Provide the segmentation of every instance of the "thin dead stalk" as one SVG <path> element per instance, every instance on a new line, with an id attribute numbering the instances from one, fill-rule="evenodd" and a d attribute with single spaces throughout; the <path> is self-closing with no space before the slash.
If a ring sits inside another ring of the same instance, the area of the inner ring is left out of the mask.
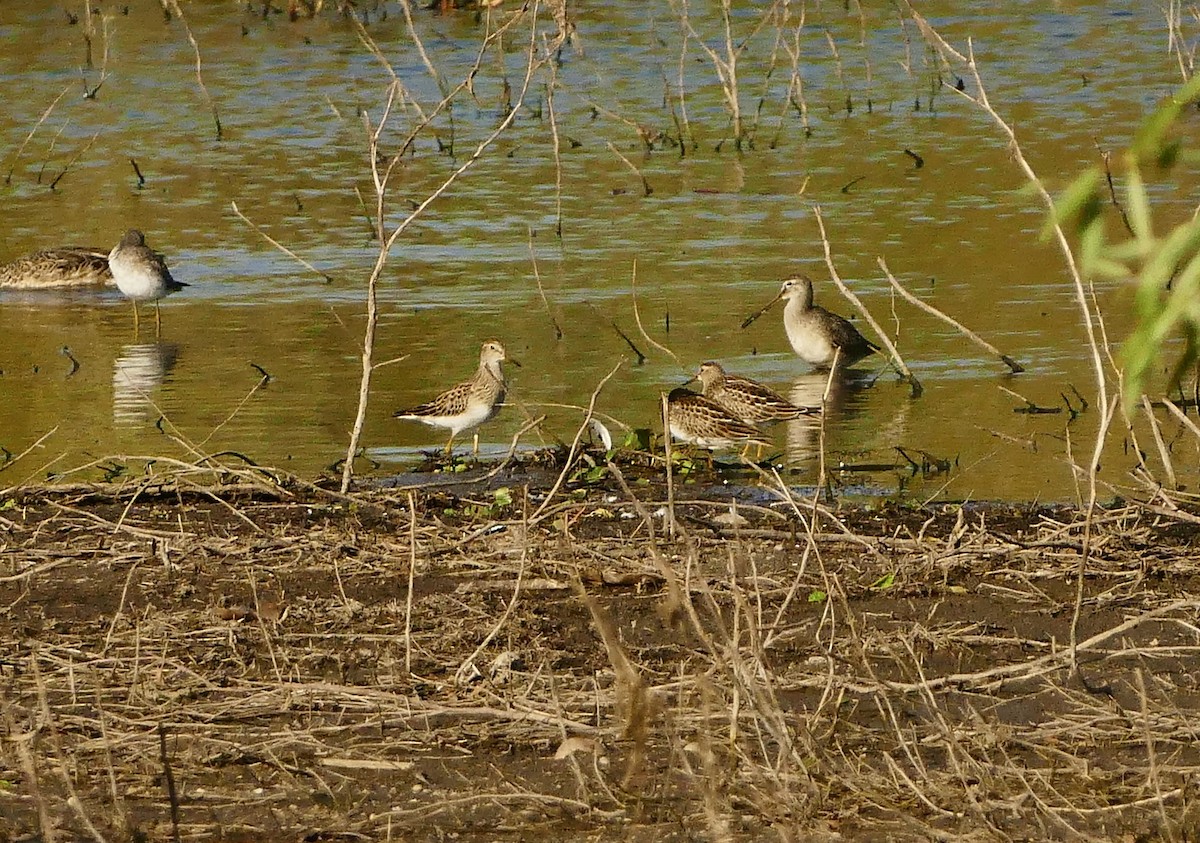
<path id="1" fill-rule="evenodd" d="M 536 250 L 534 244 L 534 236 L 532 228 L 528 228 L 528 245 L 532 270 L 541 300 L 551 323 L 555 331 L 556 340 L 563 339 L 564 333 L 559 323 L 555 317 L 543 287 L 538 266 Z"/>
<path id="2" fill-rule="evenodd" d="M 170 807 L 172 834 L 173 843 L 180 843 L 181 839 L 180 830 L 180 818 L 179 801 L 173 772 L 167 747 L 166 728 L 160 721 L 157 728 L 159 751 L 159 759 L 162 766 Z"/>
<path id="3" fill-rule="evenodd" d="M 550 77 L 546 85 L 546 103 L 551 133 L 553 158 L 555 167 L 555 233 L 561 242 L 563 232 L 562 199 L 563 172 L 562 165 L 561 144 L 554 102 L 554 94 L 557 83 L 557 74 L 555 62 L 550 62 L 548 66 L 550 70 Z"/>
<path id="4" fill-rule="evenodd" d="M 582 421 L 569 448 L 562 470 L 541 504 L 529 519 L 530 523 L 538 524 L 542 515 L 555 498 L 575 462 L 575 457 L 584 433 L 588 428 L 595 411 L 595 406 L 601 392 L 606 385 L 622 366 L 625 361 L 618 361 L 606 375 L 601 379 L 593 390 Z"/>
<path id="5" fill-rule="evenodd" d="M 417 532 L 416 505 L 414 493 L 410 489 L 407 494 L 410 522 L 409 537 L 410 549 L 409 568 L 405 604 L 404 627 L 405 657 L 405 671 L 411 678 L 412 674 L 412 612 L 414 597 L 415 572 L 417 561 Z"/>
<path id="6" fill-rule="evenodd" d="M 13 745 L 20 763 L 22 776 L 37 810 L 39 829 L 44 843 L 57 843 L 59 837 L 49 811 L 49 805 L 42 791 L 32 747 L 38 732 L 18 729 L 15 719 L 15 707 L 7 698 L 6 692 L 0 687 L 0 710 L 3 714 L 5 729 L 5 739 Z"/>
<path id="7" fill-rule="evenodd" d="M 54 190 L 58 184 L 66 175 L 78 160 L 88 151 L 98 138 L 99 133 L 95 133 L 82 148 L 77 151 L 48 186 L 50 190 Z"/>
<path id="8" fill-rule="evenodd" d="M 13 466 L 30 453 L 39 447 L 59 429 L 57 425 L 48 431 L 40 436 L 37 440 L 16 456 L 9 459 L 0 465 L 0 473 Z M 11 493 L 12 487 L 6 489 L 0 490 L 0 495 L 7 495 Z"/>
<path id="9" fill-rule="evenodd" d="M 193 50 L 195 58 L 195 69 L 197 82 L 202 94 L 208 105 L 214 121 L 216 140 L 222 140 L 222 128 L 216 103 L 209 92 L 203 80 L 201 56 L 197 42 L 177 0 L 166 0 L 169 4 L 171 10 L 182 22 L 188 40 Z"/>
<path id="10" fill-rule="evenodd" d="M 1142 403 L 1148 424 L 1166 476 L 1166 486 L 1173 491 L 1179 489 L 1178 481 L 1169 449 L 1162 435 L 1159 423 L 1154 413 L 1154 409 L 1148 396 L 1142 394 Z"/>
<path id="11" fill-rule="evenodd" d="M 481 673 L 475 665 L 475 660 L 495 638 L 505 626 L 520 596 L 528 558 L 529 544 L 526 540 L 521 546 L 518 570 L 511 597 L 503 612 L 492 628 L 475 649 L 461 664 L 455 674 L 455 684 L 462 685 L 467 683 Z M 522 536 L 528 536 L 529 526 L 528 497 L 526 493 L 523 498 Z"/>
<path id="12" fill-rule="evenodd" d="M 923 387 L 909 369 L 888 335 L 858 298 L 845 284 L 840 277 L 833 260 L 830 243 L 825 228 L 820 206 L 814 204 L 813 212 L 820 231 L 826 265 L 834 282 L 841 292 L 854 306 L 878 335 L 888 350 L 889 354 L 904 378 L 909 384 L 914 398 L 919 396 L 923 391 Z"/>
<path id="13" fill-rule="evenodd" d="M 374 132 L 369 133 L 371 167 L 376 196 L 376 217 L 380 231 L 380 248 L 367 284 L 367 322 L 364 333 L 361 377 L 357 408 L 343 466 L 341 489 L 343 494 L 348 493 L 354 470 L 354 459 L 358 452 L 369 401 L 374 349 L 378 318 L 377 287 L 392 248 L 403 233 L 465 173 L 477 163 L 491 146 L 509 127 L 515 119 L 523 102 L 538 63 L 536 51 L 536 28 L 538 4 L 535 0 L 532 7 L 529 48 L 525 74 L 515 106 L 499 124 L 451 174 L 396 226 L 386 238 L 382 236 L 385 216 L 385 205 L 391 168 L 400 156 L 394 157 L 385 174 L 379 173 L 377 151 L 381 131 L 386 122 L 386 114 Z M 395 86 L 390 89 L 388 109 L 395 94 Z"/>
<path id="14" fill-rule="evenodd" d="M 677 356 L 668 348 L 655 341 L 649 336 L 644 327 L 640 318 L 637 296 L 636 280 L 637 262 L 635 257 L 631 271 L 631 289 L 633 310 L 637 326 L 643 338 L 655 348 L 667 355 L 678 365 L 683 369 L 683 365 Z"/>
<path id="15" fill-rule="evenodd" d="M 917 297 L 900 284 L 890 271 L 883 256 L 878 256 L 877 261 L 893 288 L 903 296 L 909 302 L 927 313 L 944 321 L 989 353 L 997 357 L 1010 368 L 1011 372 L 1015 374 L 1025 371 L 1024 367 L 1012 358 L 989 343 L 976 333 L 941 311 Z"/>
<path id="16" fill-rule="evenodd" d="M 614 146 L 611 141 L 606 141 L 607 148 L 623 162 L 638 178 L 641 182 L 644 196 L 647 197 L 651 196 L 654 192 L 648 181 L 639 168 L 627 157 Z"/>
<path id="17" fill-rule="evenodd" d="M 1098 489 L 1098 474 L 1105 441 L 1117 407 L 1108 398 L 1108 383 L 1096 328 L 1097 316 L 1093 310 L 1094 290 L 1091 296 L 1080 272 L 1070 243 L 1059 221 L 1054 214 L 1054 199 L 1023 154 L 1012 126 L 999 115 L 990 102 L 975 60 L 972 42 L 968 39 L 966 56 L 953 48 L 913 7 L 909 0 L 904 0 L 905 5 L 928 43 L 938 51 L 945 61 L 954 60 L 966 68 L 974 82 L 974 94 L 948 86 L 986 112 L 1007 138 L 1010 154 L 1036 191 L 1050 217 L 1050 225 L 1072 281 L 1081 320 L 1087 336 L 1100 406 L 1103 412 L 1097 431 L 1087 472 L 1088 476 L 1087 516 L 1089 525 L 1096 508 Z M 1070 640 L 1073 665 L 1077 665 L 1075 654 L 1078 643 L 1078 628 L 1081 611 L 1083 582 L 1090 555 L 1090 529 L 1085 529 L 1083 551 L 1080 556 L 1076 600 L 1073 612 Z"/>
<path id="18" fill-rule="evenodd" d="M 11 165 L 5 178 L 5 185 L 11 184 L 13 174 L 23 152 L 37 131 L 53 111 L 61 99 L 65 96 L 72 86 L 68 84 L 58 95 L 45 110 L 23 141 L 13 157 Z"/>
<path id="19" fill-rule="evenodd" d="M 231 207 L 235 215 L 273 246 L 299 263 L 312 272 L 322 277 L 326 283 L 332 283 L 334 279 L 326 273 L 320 270 L 288 248 L 271 237 L 260 227 L 245 216 L 238 207 L 236 201 L 231 201 Z"/>

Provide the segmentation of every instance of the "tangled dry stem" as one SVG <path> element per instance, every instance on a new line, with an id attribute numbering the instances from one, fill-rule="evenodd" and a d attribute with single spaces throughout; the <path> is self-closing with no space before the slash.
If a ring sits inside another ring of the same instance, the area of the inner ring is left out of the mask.
<path id="1" fill-rule="evenodd" d="M 614 465 L 612 488 L 565 489 L 547 502 L 548 484 L 513 492 L 506 506 L 482 486 L 341 494 L 244 482 L 198 490 L 194 481 L 14 492 L 0 523 L 0 623 L 9 646 L 0 660 L 0 838 L 178 839 L 412 839 L 509 827 L 553 835 L 588 832 L 602 839 L 726 839 L 769 832 L 783 840 L 885 835 L 895 839 L 999 839 L 1109 835 L 1142 828 L 1185 839 L 1198 831 L 1190 782 L 1197 768 L 1200 571 L 1192 552 L 1196 523 L 1134 505 L 1094 517 L 1077 675 L 1067 648 L 1084 519 L 1079 511 L 955 507 L 832 512 L 799 499 L 755 506 L 705 499 L 676 479 L 673 540 L 664 528 L 661 485 L 629 483 Z M 488 483 L 520 484 L 518 465 Z"/>

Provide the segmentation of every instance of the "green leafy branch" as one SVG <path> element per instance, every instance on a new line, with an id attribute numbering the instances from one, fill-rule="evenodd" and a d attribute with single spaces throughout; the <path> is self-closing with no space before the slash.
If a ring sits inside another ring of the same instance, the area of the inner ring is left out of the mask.
<path id="1" fill-rule="evenodd" d="M 1164 173 L 1179 164 L 1200 163 L 1200 150 L 1187 148 L 1179 132 L 1179 122 L 1188 108 L 1194 113 L 1200 97 L 1200 77 L 1194 77 L 1144 120 L 1123 156 L 1125 168 L 1122 207 L 1127 237 L 1110 238 L 1103 211 L 1106 201 L 1107 175 L 1098 165 L 1080 175 L 1055 203 L 1056 219 L 1073 227 L 1079 239 L 1079 258 L 1085 276 L 1095 280 L 1132 279 L 1136 280 L 1135 309 L 1137 324 L 1120 352 L 1123 369 L 1123 398 L 1127 409 L 1139 401 L 1149 372 L 1167 338 L 1181 331 L 1187 345 L 1171 376 L 1170 386 L 1178 384 L 1182 374 L 1200 359 L 1200 213 L 1159 236 L 1154 233 L 1152 208 L 1143 173 L 1150 166 Z"/>

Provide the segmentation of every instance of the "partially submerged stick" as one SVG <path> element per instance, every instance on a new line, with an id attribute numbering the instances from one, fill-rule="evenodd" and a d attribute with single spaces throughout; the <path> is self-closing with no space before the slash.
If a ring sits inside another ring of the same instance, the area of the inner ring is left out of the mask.
<path id="1" fill-rule="evenodd" d="M 826 232 L 819 205 L 814 205 L 813 210 L 820 232 L 826 264 L 833 280 L 841 292 L 854 306 L 874 330 L 888 351 L 903 377 L 909 383 L 914 399 L 922 394 L 923 388 L 904 361 L 890 338 L 854 293 L 847 287 L 838 274 L 832 258 L 831 247 Z"/>
<path id="2" fill-rule="evenodd" d="M 974 332 L 943 312 L 923 301 L 902 286 L 892 274 L 883 257 L 879 255 L 877 262 L 885 273 L 891 285 L 898 292 L 908 301 L 924 311 L 945 321 L 978 345 L 997 357 L 1009 367 L 1014 374 L 1024 372 L 1024 367 L 1008 355 L 1002 352 Z"/>
<path id="3" fill-rule="evenodd" d="M 58 103 L 66 94 L 70 89 L 72 85 L 67 85 L 46 109 L 30 131 L 14 155 L 12 159 L 11 165 L 4 179 L 5 184 L 11 184 L 12 177 L 18 162 L 26 147 L 42 124 L 48 117 Z"/>
<path id="4" fill-rule="evenodd" d="M 633 310 L 636 323 L 641 334 L 651 345 L 669 356 L 682 368 L 683 366 L 678 357 L 668 348 L 653 340 L 647 333 L 643 326 L 641 319 L 637 301 L 636 284 L 636 274 L 637 264 L 635 259 L 631 272 L 631 290 L 633 298 Z"/>
<path id="5" fill-rule="evenodd" d="M 624 155 L 610 142 L 606 142 L 607 147 L 623 162 L 627 165 L 640 180 L 642 184 L 643 192 L 645 197 L 649 197 L 653 193 L 653 189 L 638 167 L 634 164 Z"/>
<path id="6" fill-rule="evenodd" d="M 231 201 L 232 210 L 238 217 L 269 243 L 301 264 L 311 271 L 319 275 L 328 283 L 332 283 L 334 278 L 320 270 L 274 239 L 244 215 L 237 206 L 236 201 Z"/>
<path id="7" fill-rule="evenodd" d="M 541 281 L 533 239 L 534 235 L 532 227 L 528 227 L 528 245 L 532 269 L 540 297 L 549 319 L 554 328 L 557 341 L 563 339 L 564 333 L 552 310 Z"/>
<path id="8" fill-rule="evenodd" d="M 193 50 L 195 58 L 195 71 L 199 88 L 210 109 L 214 123 L 217 141 L 223 139 L 223 131 L 216 103 L 209 92 L 203 80 L 201 57 L 198 44 L 177 0 L 167 0 L 170 6 L 170 10 L 178 17 L 184 28 L 186 36 Z M 164 12 L 168 5 L 164 2 Z"/>

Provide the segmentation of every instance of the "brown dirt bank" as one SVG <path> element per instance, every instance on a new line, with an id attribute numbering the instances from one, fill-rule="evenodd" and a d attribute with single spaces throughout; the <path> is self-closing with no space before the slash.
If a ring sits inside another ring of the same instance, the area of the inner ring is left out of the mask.
<path id="1" fill-rule="evenodd" d="M 1104 510 L 1093 522 L 1078 634 L 1080 671 L 1071 670 L 1070 633 L 1085 518 L 1071 509 L 939 506 L 824 509 L 800 500 L 732 506 L 703 485 L 677 487 L 675 536 L 669 534 L 663 486 L 603 482 L 555 493 L 519 484 L 525 473 L 441 489 L 386 489 L 341 496 L 311 487 L 242 479 L 214 487 L 184 472 L 144 483 L 9 492 L 0 508 L 0 840 L 319 840 L 1070 839 L 1080 836 L 1195 839 L 1200 608 L 1197 519 L 1132 505 Z"/>

